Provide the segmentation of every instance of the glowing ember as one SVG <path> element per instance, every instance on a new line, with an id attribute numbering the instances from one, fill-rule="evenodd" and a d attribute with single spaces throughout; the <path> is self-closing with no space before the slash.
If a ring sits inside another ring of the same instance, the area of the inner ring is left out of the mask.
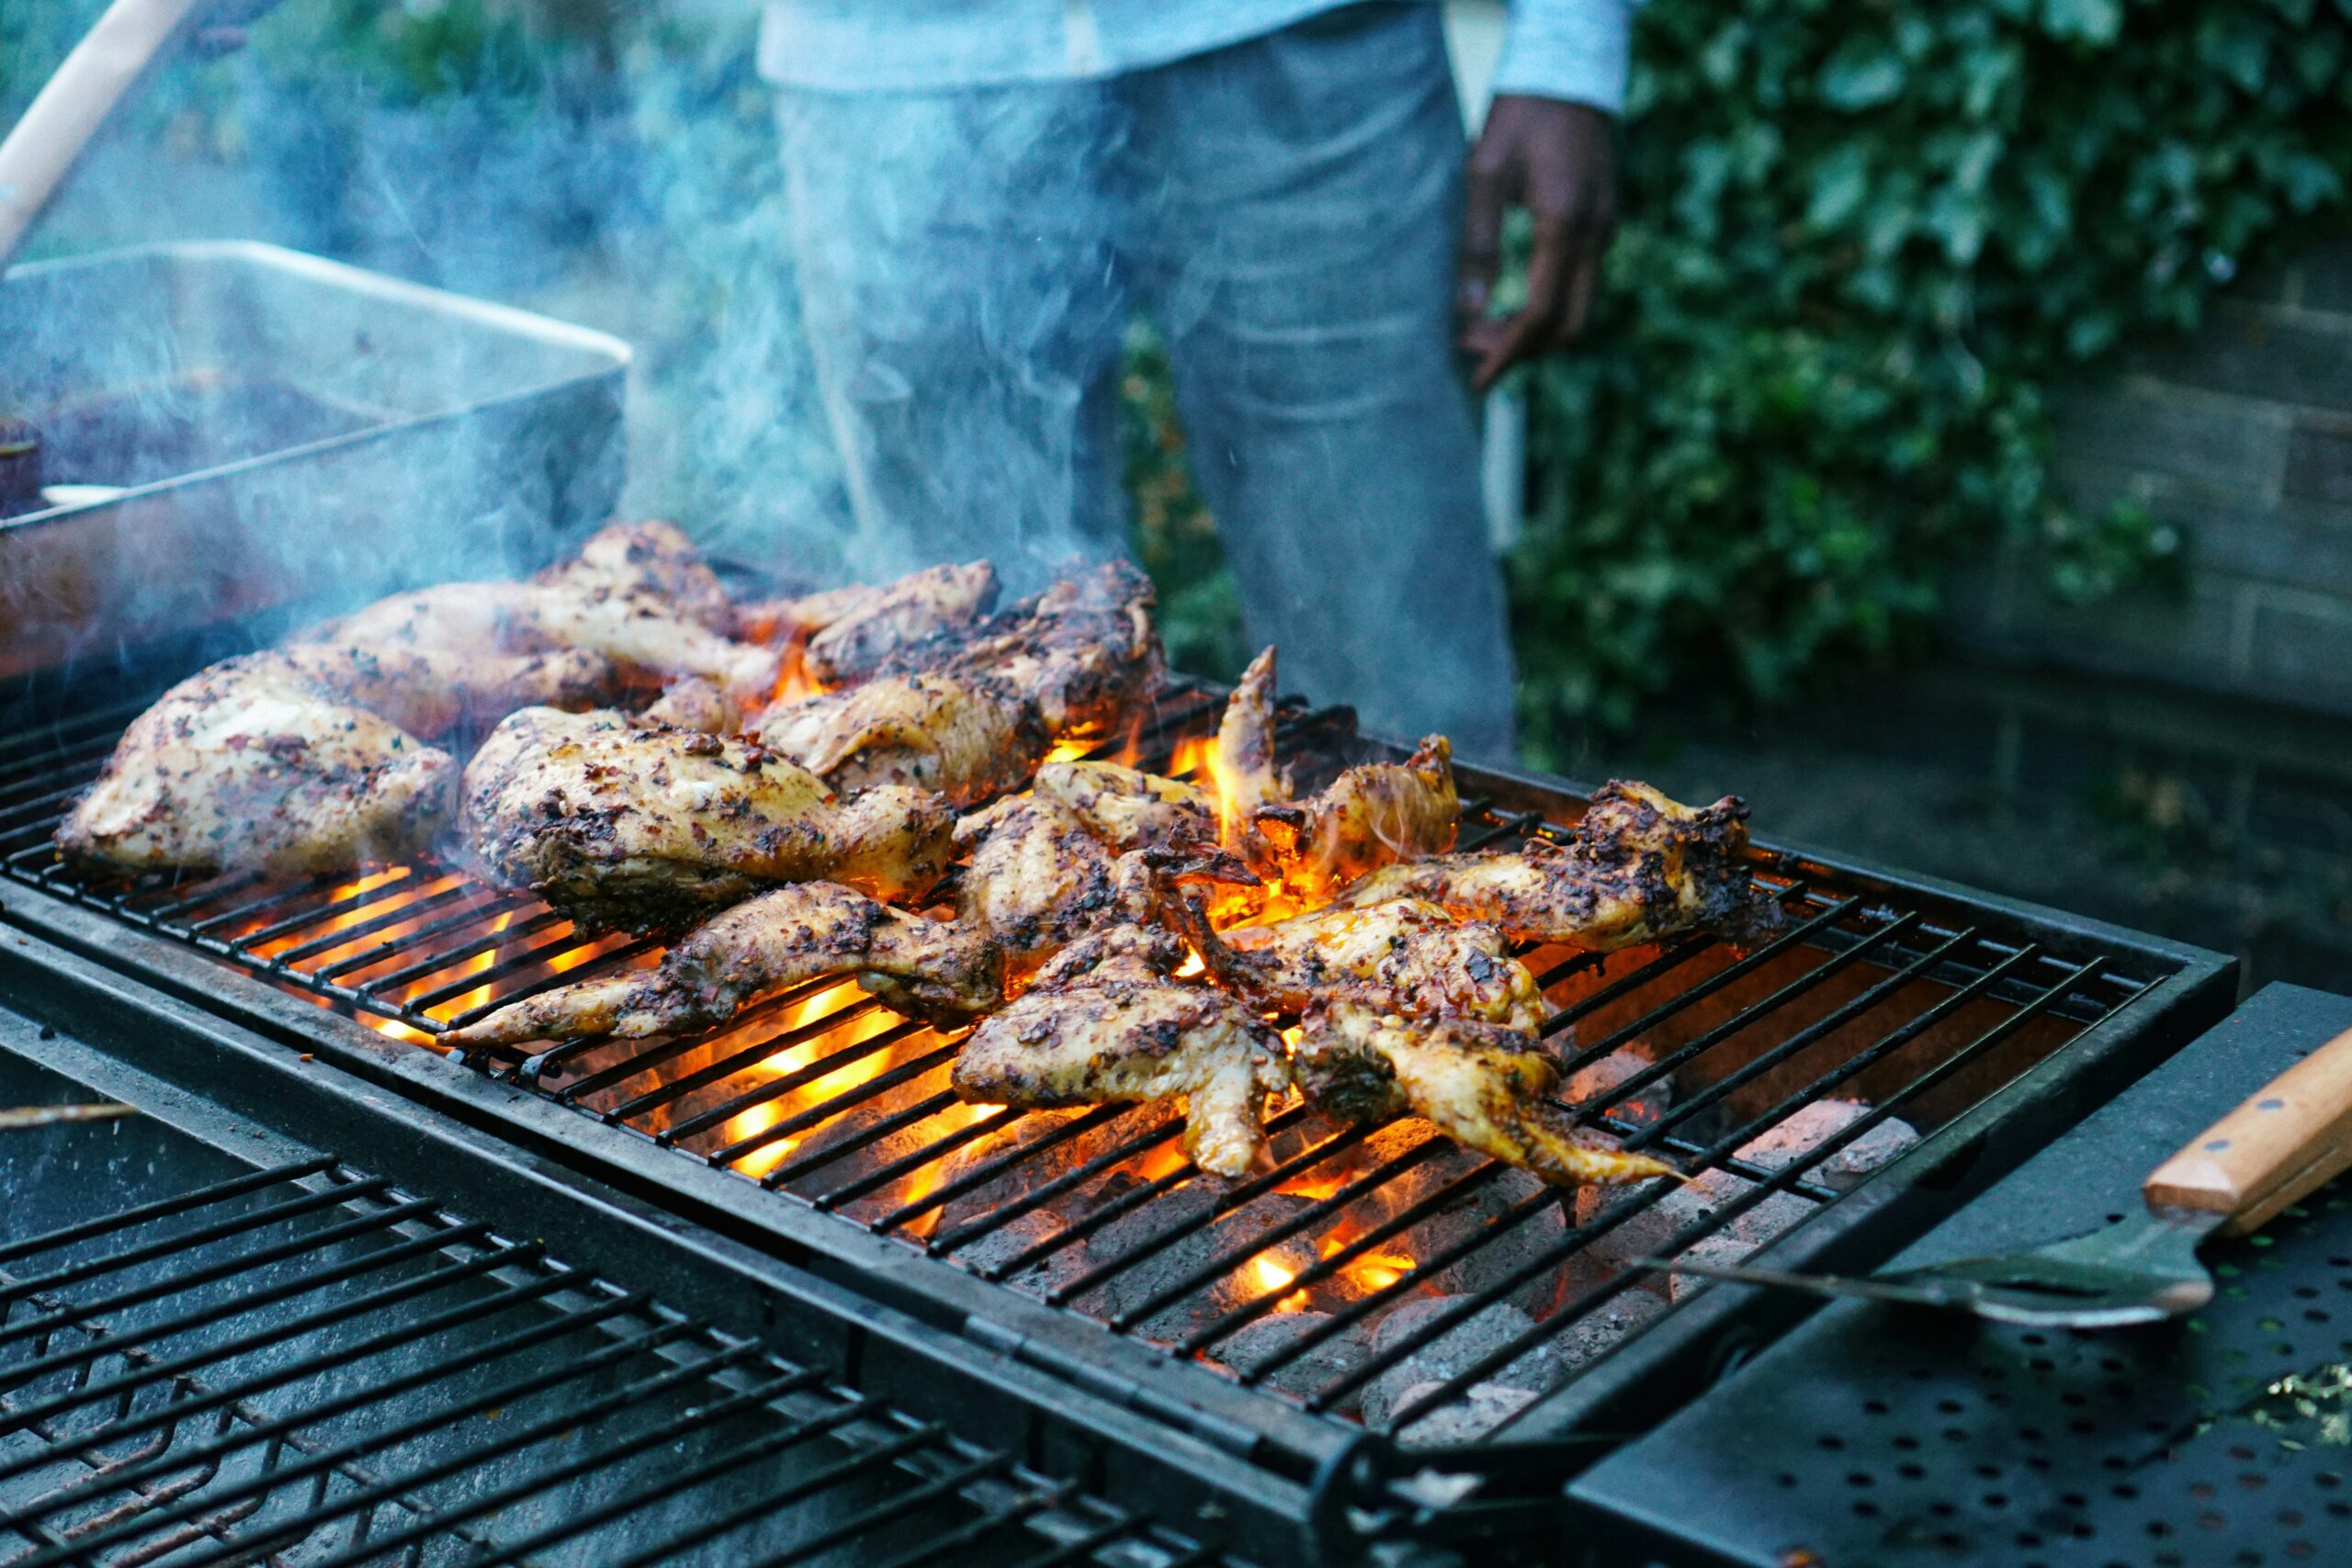
<path id="1" fill-rule="evenodd" d="M 1261 1295 L 1290 1292 L 1276 1302 L 1273 1311 L 1284 1313 L 1305 1310 L 1308 1299 L 1306 1291 L 1288 1292 L 1299 1272 L 1263 1254 L 1250 1260 L 1250 1272 L 1253 1283 Z"/>

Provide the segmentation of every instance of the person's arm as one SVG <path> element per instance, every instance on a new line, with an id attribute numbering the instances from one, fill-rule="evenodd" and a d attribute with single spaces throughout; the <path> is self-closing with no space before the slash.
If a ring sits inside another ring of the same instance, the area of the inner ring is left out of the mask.
<path id="1" fill-rule="evenodd" d="M 1616 182 L 1613 119 L 1623 102 L 1634 0 L 1514 0 L 1485 127 L 1471 154 L 1458 297 L 1462 347 L 1476 359 L 1474 382 L 1482 390 L 1513 365 L 1563 344 L 1581 332 L 1615 221 Z M 1487 313 L 1499 263 L 1504 214 L 1514 204 L 1528 209 L 1534 224 L 1525 304 L 1508 318 Z"/>

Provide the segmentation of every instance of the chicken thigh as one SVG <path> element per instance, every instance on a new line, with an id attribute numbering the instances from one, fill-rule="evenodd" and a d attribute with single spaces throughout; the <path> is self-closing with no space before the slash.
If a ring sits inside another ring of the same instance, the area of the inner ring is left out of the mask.
<path id="1" fill-rule="evenodd" d="M 948 804 L 927 792 L 884 784 L 845 801 L 812 773 L 758 745 L 630 719 L 609 712 L 578 715 L 537 707 L 514 714 L 489 737 L 466 771 L 464 805 L 470 844 L 481 862 L 502 885 L 531 889 L 589 931 L 678 929 L 769 884 L 826 879 L 880 898 L 900 900 L 925 893 L 946 870 L 955 820 Z"/>

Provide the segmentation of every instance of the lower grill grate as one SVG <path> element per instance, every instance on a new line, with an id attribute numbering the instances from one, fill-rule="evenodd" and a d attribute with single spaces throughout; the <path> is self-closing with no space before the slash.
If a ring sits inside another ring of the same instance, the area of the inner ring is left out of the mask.
<path id="1" fill-rule="evenodd" d="M 1905 1125 L 1932 1132 L 2083 1032 L 2129 1010 L 2171 972 L 2150 954 L 2078 940 L 2055 949 L 2027 921 L 1953 899 L 1915 895 L 1795 857 L 1758 854 L 1758 875 L 1791 915 L 1784 933 L 1745 953 L 1706 937 L 1604 956 L 1547 949 L 1525 954 L 1553 1010 L 1544 1030 L 1565 1053 L 1577 1122 L 1702 1173 L 1702 1202 L 1657 1183 L 1627 1194 L 1560 1195 L 1411 1124 L 1339 1126 L 1295 1103 L 1274 1117 L 1276 1168 L 1231 1186 L 1198 1179 L 1165 1108 L 1029 1114 L 962 1105 L 945 1085 L 957 1040 L 893 1016 L 849 983 L 821 983 L 768 999 L 712 1033 L 647 1042 L 582 1041 L 468 1064 L 685 1156 L 1188 1358 L 1197 1356 L 1335 1420 L 1366 1418 L 1428 1444 L 1487 1433 L 1536 1387 L 1555 1383 L 1669 1308 L 1659 1278 L 1623 1267 L 1630 1258 L 1702 1247 L 1718 1257 L 1748 1252 L 1839 1199 L 1859 1162 Z M 135 708 L 74 720 L 0 745 L 0 864 L 11 877 L 187 944 L 423 1047 L 453 1024 L 564 981 L 655 961 L 658 947 L 618 936 L 583 942 L 547 908 L 431 864 L 288 884 L 243 874 L 201 880 L 82 881 L 53 864 L 49 835 Z M 1525 810 L 1465 800 L 1464 848 L 1565 836 L 1581 805 L 1563 794 Z M 1188 687 L 1171 695 L 1140 741 L 1145 764 L 1167 770 L 1216 721 L 1219 694 Z M 1290 707 L 1284 730 L 1294 752 L 1329 742 L 1331 725 Z"/>
<path id="2" fill-rule="evenodd" d="M 796 1364 L 755 1342 L 731 1337 L 393 1186 L 322 1158 L 239 1177 L 28 1236 L 0 1232 L 0 1536 L 19 1547 L 10 1564 L 294 1562 L 314 1568 L 376 1562 L 808 1563 L 847 1550 L 871 1564 L 1116 1562 L 1135 1568 L 1209 1562 L 1207 1551 L 840 1382 L 835 1369 Z"/>

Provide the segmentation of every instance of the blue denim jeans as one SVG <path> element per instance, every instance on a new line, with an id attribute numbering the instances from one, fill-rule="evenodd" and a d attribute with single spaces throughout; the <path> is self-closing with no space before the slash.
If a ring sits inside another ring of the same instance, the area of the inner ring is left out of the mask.
<path id="1" fill-rule="evenodd" d="M 1125 548 L 1127 518 L 1115 425 L 1123 335 L 1133 312 L 1148 313 L 1167 344 L 1192 467 L 1233 567 L 1248 637 L 1279 645 L 1283 689 L 1356 705 L 1368 729 L 1405 739 L 1443 729 L 1464 755 L 1504 759 L 1513 751 L 1512 673 L 1499 573 L 1486 543 L 1472 410 L 1452 345 L 1450 310 L 1464 142 L 1436 7 L 1368 4 L 1177 63 L 1106 79 L 865 95 L 782 89 L 778 110 L 804 312 L 821 397 L 862 535 L 854 558 L 870 573 L 988 554 L 1022 590 L 1072 556 L 1101 557 Z"/>

